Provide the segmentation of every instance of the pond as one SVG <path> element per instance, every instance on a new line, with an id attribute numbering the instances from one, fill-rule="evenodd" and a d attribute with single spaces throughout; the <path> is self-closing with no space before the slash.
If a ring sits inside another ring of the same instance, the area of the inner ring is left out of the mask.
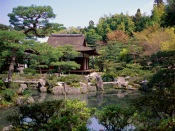
<path id="1" fill-rule="evenodd" d="M 110 87 L 113 85 L 105 85 L 104 87 L 105 91 L 93 92 L 89 92 L 88 94 L 72 95 L 66 95 L 68 96 L 60 95 L 55 95 L 43 93 L 38 93 L 34 92 L 33 95 L 34 100 L 37 102 L 47 101 L 64 99 L 65 97 L 68 99 L 77 99 L 88 102 L 87 103 L 88 107 L 95 107 L 100 110 L 101 109 L 106 106 L 113 104 L 115 104 L 123 106 L 128 106 L 129 100 L 133 98 L 137 97 L 140 92 L 138 91 L 127 90 L 121 89 L 115 89 Z M 12 108 L 14 107 L 3 110 L 0 110 L 0 127 L 10 124 L 4 119 L 13 112 L 14 108 Z M 92 123 L 93 124 L 87 125 L 88 128 L 93 130 L 98 131 L 101 129 L 104 129 L 104 127 L 98 123 L 98 120 L 94 117 L 90 119 Z M 129 130 L 133 129 L 135 128 L 131 125 L 129 125 L 125 128 Z"/>

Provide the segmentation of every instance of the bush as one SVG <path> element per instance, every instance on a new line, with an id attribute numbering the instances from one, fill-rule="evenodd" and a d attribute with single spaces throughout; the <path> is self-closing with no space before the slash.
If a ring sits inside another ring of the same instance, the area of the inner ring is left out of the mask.
<path id="1" fill-rule="evenodd" d="M 16 96 L 16 92 L 14 90 L 10 89 L 6 89 L 2 91 L 2 95 L 5 100 L 8 101 L 12 101 L 12 99 Z"/>
<path id="2" fill-rule="evenodd" d="M 47 78 L 47 84 L 50 85 L 55 86 L 57 82 L 62 81 L 60 82 L 64 82 L 69 85 L 73 87 L 74 86 L 75 87 L 79 87 L 80 86 L 79 82 L 85 82 L 84 76 L 80 75 L 70 74 L 71 75 L 57 77 L 56 75 L 48 75 Z"/>
<path id="3" fill-rule="evenodd" d="M 104 75 L 103 74 L 102 79 L 104 82 L 109 82 L 114 81 L 114 78 L 111 76 Z"/>
<path id="4" fill-rule="evenodd" d="M 85 81 L 84 77 L 80 75 L 71 74 L 66 76 L 61 76 L 59 79 L 59 80 L 64 82 L 68 84 L 69 85 L 79 85 L 79 82 L 81 82 Z"/>
<path id="5" fill-rule="evenodd" d="M 47 74 L 51 74 L 56 73 L 59 71 L 56 69 L 51 69 L 47 71 Z"/>
<path id="6" fill-rule="evenodd" d="M 0 81 L 0 86 L 1 88 L 4 84 L 4 83 L 1 79 Z"/>
<path id="7" fill-rule="evenodd" d="M 32 75 L 36 74 L 36 70 L 34 69 L 28 68 L 26 68 L 23 70 L 25 74 L 32 74 Z"/>
<path id="8" fill-rule="evenodd" d="M 121 107 L 117 105 L 109 105 L 111 106 L 107 106 L 107 107 L 102 109 L 102 110 L 97 112 L 97 117 L 99 121 L 99 123 L 103 125 L 104 127 L 105 125 L 106 130 L 114 130 L 116 131 L 123 130 L 125 126 L 126 126 L 132 123 L 132 117 L 134 113 L 134 110 L 131 108 L 129 108 Z"/>

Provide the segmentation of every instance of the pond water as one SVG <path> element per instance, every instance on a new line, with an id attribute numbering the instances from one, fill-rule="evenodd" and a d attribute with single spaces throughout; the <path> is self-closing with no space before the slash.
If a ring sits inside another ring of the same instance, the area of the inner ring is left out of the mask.
<path id="1" fill-rule="evenodd" d="M 128 106 L 129 100 L 138 96 L 139 92 L 139 91 L 126 90 L 122 89 L 119 89 L 109 88 L 113 85 L 105 85 L 104 87 L 105 91 L 93 92 L 89 92 L 88 94 L 72 95 L 66 95 L 68 96 L 60 95 L 55 95 L 43 93 L 33 93 L 33 97 L 36 102 L 49 101 L 53 100 L 57 100 L 64 99 L 65 97 L 68 99 L 77 99 L 88 102 L 87 103 L 88 107 L 95 107 L 100 110 L 101 109 L 106 106 L 113 104 L 124 106 Z M 0 127 L 4 126 L 9 124 L 5 119 L 8 115 L 12 113 L 14 109 L 14 107 L 11 108 L 0 110 Z M 104 129 L 104 127 L 98 123 L 98 120 L 94 117 L 92 118 L 90 118 L 92 124 L 86 126 L 88 127 L 88 128 L 93 130 L 98 131 L 101 129 L 105 130 Z M 130 130 L 134 129 L 134 126 L 130 125 L 129 125 L 124 129 L 126 130 Z"/>

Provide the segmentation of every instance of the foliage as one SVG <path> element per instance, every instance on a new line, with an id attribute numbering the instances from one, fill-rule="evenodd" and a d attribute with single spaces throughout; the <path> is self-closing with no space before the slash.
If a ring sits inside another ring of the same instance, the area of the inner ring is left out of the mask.
<path id="1" fill-rule="evenodd" d="M 161 20 L 164 15 L 165 11 L 165 4 L 164 6 L 163 2 L 159 2 L 161 3 L 154 4 L 151 18 L 152 18 L 152 22 L 151 20 L 152 24 L 158 23 L 159 24 L 161 24 L 162 21 Z"/>
<path id="2" fill-rule="evenodd" d="M 174 58 L 175 54 L 175 52 L 173 51 L 160 51 L 155 54 L 152 54 L 151 59 L 152 64 L 151 64 L 153 67 L 158 66 L 164 68 L 173 68 L 175 60 Z"/>
<path id="3" fill-rule="evenodd" d="M 165 14 L 163 18 L 162 19 L 163 23 L 162 21 L 162 26 L 169 27 L 169 26 L 172 27 L 175 25 L 175 20 L 174 22 L 175 16 L 175 1 L 173 0 L 167 0 L 167 3 L 165 7 Z"/>
<path id="4" fill-rule="evenodd" d="M 124 46 L 123 44 L 115 41 L 109 41 L 106 46 L 103 46 L 99 47 L 99 51 L 98 51 L 100 55 L 96 57 L 95 57 L 94 61 L 96 66 L 98 66 L 99 70 L 99 71 L 103 71 L 107 68 L 110 67 L 111 63 L 110 65 L 109 62 L 116 63 L 120 61 L 120 51 L 121 53 L 122 49 Z"/>
<path id="5" fill-rule="evenodd" d="M 102 37 L 96 33 L 95 29 L 89 29 L 86 31 L 86 35 L 85 33 L 87 43 L 92 46 L 96 45 L 97 43 L 98 42 L 103 39 L 102 38 Z"/>
<path id="6" fill-rule="evenodd" d="M 10 24 L 13 25 L 16 30 L 22 30 L 24 33 L 25 34 L 29 36 L 35 36 L 42 37 L 48 34 L 50 34 L 51 31 L 49 31 L 53 29 L 51 28 L 56 26 L 55 25 L 53 26 L 49 23 L 49 19 L 55 18 L 56 15 L 53 12 L 52 8 L 49 6 L 38 6 L 32 5 L 30 6 L 19 6 L 13 9 L 12 13 L 9 13 L 8 15 L 10 18 Z M 59 25 L 57 25 L 57 28 L 59 28 Z"/>
<path id="7" fill-rule="evenodd" d="M 81 34 L 81 32 L 78 28 L 72 27 L 68 27 L 70 28 L 65 28 L 59 31 L 55 32 L 55 34 Z"/>
<path id="8" fill-rule="evenodd" d="M 44 68 L 48 68 L 49 65 L 51 61 L 55 55 L 53 51 L 53 47 L 52 47 L 46 43 L 39 43 L 34 41 L 30 41 L 32 42 L 31 49 L 32 49 L 35 51 L 27 57 L 31 58 L 30 59 L 30 63 L 27 64 L 30 64 L 29 68 L 34 69 L 39 69 L 40 74 L 42 73 L 41 69 Z M 57 58 L 60 57 L 59 52 L 57 55 Z"/>
<path id="9" fill-rule="evenodd" d="M 122 30 L 128 34 L 129 36 L 133 34 L 131 33 L 135 30 L 134 23 L 131 18 L 128 14 L 124 15 L 123 13 L 119 14 L 115 14 L 111 16 L 106 16 L 102 17 L 99 19 L 99 23 L 97 25 L 97 33 L 102 36 L 102 39 L 106 41 L 107 40 L 107 36 L 105 35 L 111 31 L 118 30 Z"/>
<path id="10" fill-rule="evenodd" d="M 165 32 L 164 35 L 164 37 L 167 39 L 161 43 L 161 50 L 166 51 L 168 51 L 175 50 L 175 36 L 174 29 L 172 28 L 166 28 L 164 32 Z"/>
<path id="11" fill-rule="evenodd" d="M 115 105 L 111 105 L 107 107 L 102 109 L 101 111 L 98 111 L 97 116 L 98 119 L 100 124 L 102 124 L 106 129 L 107 130 L 112 130 L 119 131 L 123 129 L 124 129 L 124 127 L 132 123 L 132 116 L 134 112 L 132 108 L 125 108 Z"/>
<path id="12" fill-rule="evenodd" d="M 146 27 L 151 25 L 151 20 L 150 16 L 146 16 L 145 14 L 142 14 L 140 9 L 137 9 L 137 11 L 134 17 L 133 16 L 133 21 L 135 25 L 135 32 L 139 32 L 145 29 Z"/>
<path id="13" fill-rule="evenodd" d="M 4 83 L 1 79 L 0 82 L 0 88 L 4 86 Z"/>
<path id="14" fill-rule="evenodd" d="M 155 73 L 150 79 L 148 83 L 148 88 L 149 92 L 145 93 L 147 94 L 142 95 L 134 102 L 137 110 L 137 112 L 135 116 L 135 123 L 139 128 L 139 130 L 145 129 L 148 130 L 170 130 L 174 129 L 174 121 L 173 123 L 174 117 L 175 105 L 174 101 L 175 95 L 175 85 L 174 78 L 175 74 L 174 69 L 174 51 L 161 51 L 163 52 L 158 52 L 152 56 L 152 66 L 155 67 L 159 66 L 159 69 Z"/>
<path id="15" fill-rule="evenodd" d="M 59 79 L 59 80 L 64 82 L 68 84 L 69 85 L 73 84 L 74 83 L 78 83 L 79 85 L 79 82 L 83 82 L 84 81 L 84 77 L 81 75 L 70 74 L 66 76 L 61 76 Z"/>
<path id="16" fill-rule="evenodd" d="M 69 72 L 70 70 L 74 70 L 81 67 L 80 66 L 79 64 L 78 64 L 74 61 L 69 61 L 72 59 L 77 56 L 78 56 L 79 52 L 78 52 L 74 50 L 72 45 L 67 44 L 67 45 L 62 46 L 55 49 L 54 48 L 53 56 L 54 56 L 50 64 L 51 65 L 57 67 L 58 71 L 58 73 L 65 72 Z"/>
<path id="17" fill-rule="evenodd" d="M 24 55 L 24 51 L 29 47 L 27 43 L 24 42 L 25 35 L 20 32 L 9 30 L 0 30 L 0 47 L 3 51 L 0 52 L 1 59 L 1 63 L 0 66 L 5 66 L 9 67 L 8 74 L 8 82 L 7 87 L 10 87 L 10 84 L 12 80 L 12 75 L 14 71 L 14 68 L 17 56 L 18 57 Z M 4 64 L 6 63 L 7 65 Z"/>
<path id="18" fill-rule="evenodd" d="M 141 68 L 143 67 L 139 64 L 126 64 L 126 68 L 125 68 L 122 70 L 121 70 L 118 72 L 119 76 L 137 76 L 145 74 L 144 73 L 143 74 Z"/>
<path id="19" fill-rule="evenodd" d="M 163 127 L 161 128 L 160 125 L 163 124 L 162 121 L 171 120 L 173 117 L 173 113 L 175 110 L 174 104 L 175 106 L 174 100 L 175 96 L 174 94 L 175 90 L 174 85 L 170 87 L 163 87 L 157 88 L 153 90 L 150 89 L 150 92 L 142 95 L 134 102 L 137 110 L 137 112 L 134 119 L 135 119 L 135 125 L 137 125 L 140 129 L 140 130 L 144 129 L 149 130 L 158 129 L 163 129 Z M 167 130 L 171 130 L 173 124 L 172 122 L 172 126 L 167 127 Z"/>
<path id="20" fill-rule="evenodd" d="M 80 68 L 80 65 L 73 61 L 62 61 L 60 62 L 52 62 L 51 64 L 52 66 L 56 66 L 61 69 L 61 72 L 67 72 L 71 70 L 74 70 Z"/>
<path id="21" fill-rule="evenodd" d="M 123 43 L 127 43 L 129 38 L 127 34 L 124 34 L 126 33 L 122 30 L 117 30 L 107 33 L 107 37 L 109 41 L 117 41 Z"/>
<path id="22" fill-rule="evenodd" d="M 36 74 L 36 70 L 34 69 L 28 68 L 26 68 L 23 70 L 25 74 L 32 74 L 32 75 Z"/>
<path id="23" fill-rule="evenodd" d="M 50 101 L 42 103 L 30 105 L 22 106 L 18 108 L 19 109 L 7 118 L 11 122 L 15 129 L 30 130 L 63 130 L 67 131 L 78 130 L 82 129 L 86 130 L 86 125 L 87 121 L 92 114 L 92 110 L 86 107 L 86 103 L 75 100 L 67 100 L 65 101 L 62 100 L 58 101 L 54 101 L 50 102 Z M 24 121 L 25 118 L 30 118 L 32 121 L 27 124 Z"/>
<path id="24" fill-rule="evenodd" d="M 15 91 L 12 89 L 6 89 L 2 91 L 2 94 L 3 98 L 7 101 L 12 101 L 15 96 L 17 95 Z"/>
<path id="25" fill-rule="evenodd" d="M 152 78 L 148 84 L 150 88 L 154 87 L 155 86 L 161 88 L 169 87 L 173 85 L 175 81 L 174 82 L 175 78 L 174 79 L 175 75 L 175 71 L 171 69 L 163 69 L 159 70 L 156 74 L 154 74 Z"/>
<path id="26" fill-rule="evenodd" d="M 172 29 L 164 29 L 159 27 L 161 26 L 154 24 L 156 25 L 151 26 L 144 30 L 138 33 L 135 33 L 135 38 L 139 40 L 140 45 L 142 46 L 143 54 L 144 55 L 150 55 L 157 52 L 161 50 L 173 50 L 174 48 L 174 33 Z"/>
<path id="27" fill-rule="evenodd" d="M 171 118 L 165 119 L 160 122 L 157 127 L 154 127 L 153 130 L 165 130 L 163 131 L 175 130 L 175 118 L 173 117 Z"/>
<path id="28" fill-rule="evenodd" d="M 66 45 L 59 47 L 59 48 L 63 55 L 62 57 L 66 59 L 67 60 L 69 60 L 78 56 L 79 54 L 79 52 L 75 50 L 73 46 L 72 47 L 71 43 L 69 44 L 68 42 Z"/>

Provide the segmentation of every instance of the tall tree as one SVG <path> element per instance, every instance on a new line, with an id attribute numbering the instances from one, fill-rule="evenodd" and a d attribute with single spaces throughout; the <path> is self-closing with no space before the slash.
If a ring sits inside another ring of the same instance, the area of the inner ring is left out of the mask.
<path id="1" fill-rule="evenodd" d="M 165 11 L 165 5 L 162 3 L 157 3 L 156 5 L 155 3 L 152 11 L 152 17 L 151 15 L 152 20 L 152 24 L 161 24 L 162 21 L 161 20 L 164 15 Z"/>
<path id="2" fill-rule="evenodd" d="M 139 32 L 143 30 L 144 28 L 145 30 L 147 26 L 151 25 L 151 20 L 150 16 L 146 16 L 145 12 L 144 14 L 142 14 L 140 9 L 137 9 L 137 11 L 135 15 L 134 17 L 133 15 L 133 21 L 135 25 L 135 32 Z"/>
<path id="3" fill-rule="evenodd" d="M 165 16 L 163 18 L 163 22 L 164 20 L 163 26 L 175 26 L 175 1 L 173 0 L 167 0 L 167 4 L 168 3 L 165 8 Z"/>
<path id="4" fill-rule="evenodd" d="M 89 21 L 89 26 L 86 28 L 90 29 L 94 29 L 94 24 L 95 26 L 94 21 L 90 20 L 92 21 Z"/>
<path id="5" fill-rule="evenodd" d="M 10 63 L 9 67 L 8 78 L 8 82 L 7 87 L 10 87 L 10 84 L 12 80 L 12 76 L 14 69 L 16 58 L 22 55 L 24 55 L 24 52 L 28 47 L 27 43 L 24 41 L 23 41 L 25 37 L 25 36 L 22 32 L 5 30 L 4 31 L 0 30 L 0 48 L 4 50 L 1 52 L 0 52 L 2 57 L 4 61 L 8 61 Z"/>
<path id="6" fill-rule="evenodd" d="M 86 40 L 88 44 L 93 46 L 97 44 L 98 41 L 102 40 L 102 37 L 96 33 L 97 32 L 93 29 L 92 28 L 88 29 L 88 30 L 85 35 L 86 35 Z"/>
<path id="7" fill-rule="evenodd" d="M 55 26 L 56 25 L 52 26 L 49 23 L 49 19 L 52 19 L 56 17 L 56 16 L 53 12 L 52 8 L 49 6 L 38 6 L 33 5 L 29 6 L 18 6 L 17 8 L 13 8 L 13 9 L 12 13 L 9 13 L 8 15 L 10 18 L 10 24 L 13 25 L 16 30 L 21 30 L 23 31 L 25 35 L 30 36 L 34 36 L 41 37 L 45 36 L 50 28 Z M 57 26 L 58 28 L 58 25 Z"/>
<path id="8" fill-rule="evenodd" d="M 154 1 L 157 5 L 162 4 L 163 4 L 163 0 L 154 0 Z"/>

